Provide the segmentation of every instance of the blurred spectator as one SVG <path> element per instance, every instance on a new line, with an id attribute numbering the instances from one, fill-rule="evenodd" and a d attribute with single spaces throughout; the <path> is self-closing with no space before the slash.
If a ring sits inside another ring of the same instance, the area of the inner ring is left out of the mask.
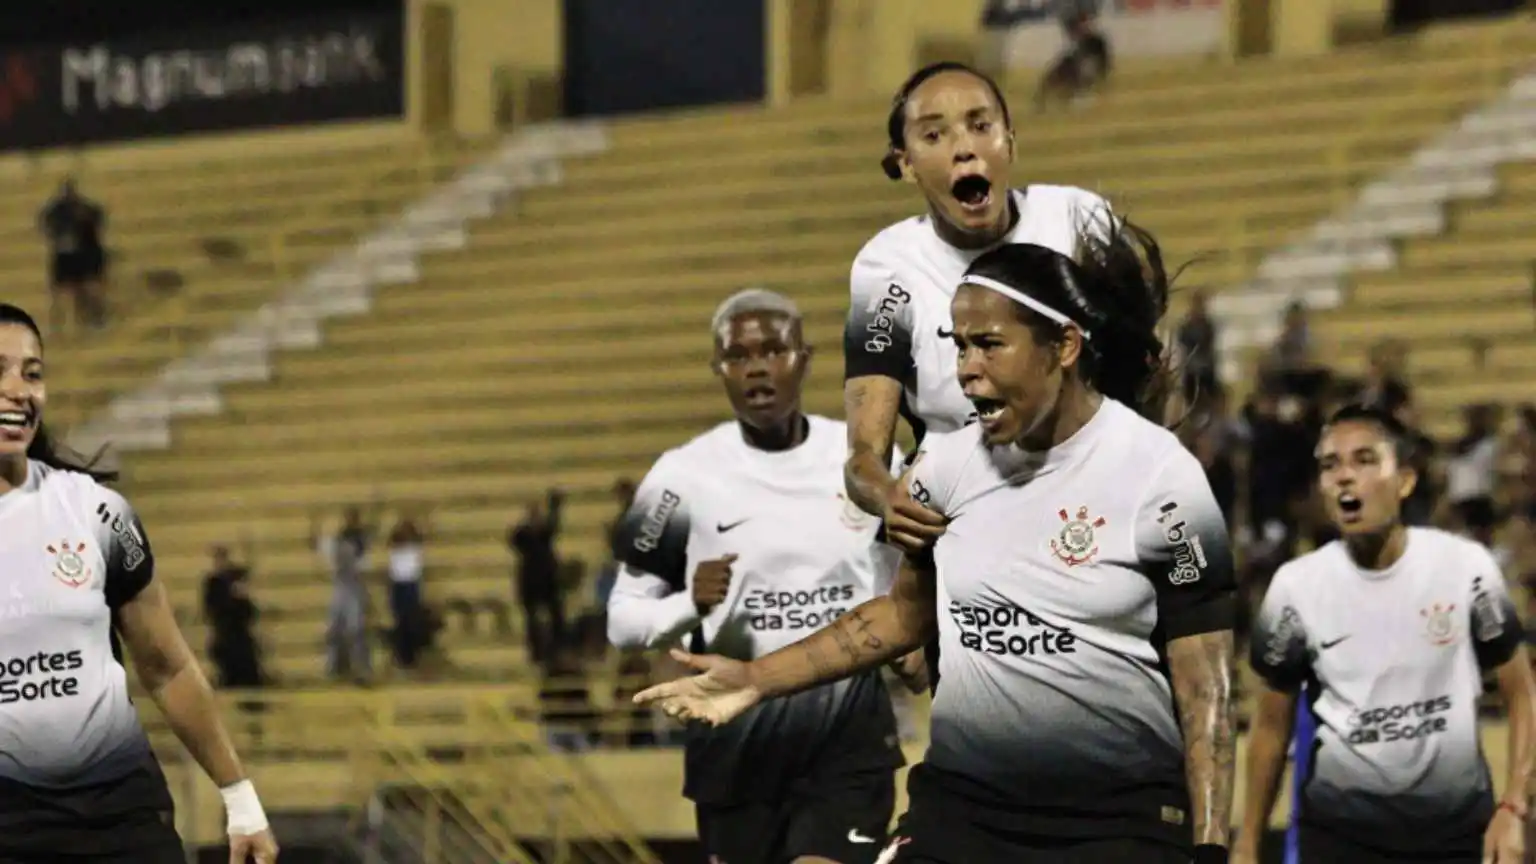
<path id="1" fill-rule="evenodd" d="M 1263 362 L 1261 371 L 1279 377 L 1283 380 L 1296 373 L 1305 373 L 1314 369 L 1313 350 L 1306 307 L 1301 301 L 1297 300 L 1287 305 L 1282 321 L 1281 330 Z M 1287 389 L 1295 389 L 1287 383 Z"/>
<path id="2" fill-rule="evenodd" d="M 333 535 L 323 535 L 318 516 L 311 519 L 311 545 L 328 564 L 332 575 L 332 597 L 328 611 L 327 645 L 328 669 L 332 676 L 365 683 L 371 675 L 371 651 L 368 637 L 367 616 L 370 601 L 365 576 L 366 555 L 376 533 L 377 518 L 365 522 L 360 508 L 350 505 L 344 512 L 342 527 Z"/>
<path id="3" fill-rule="evenodd" d="M 217 671 L 219 686 L 225 688 L 255 688 L 264 684 L 259 647 L 253 629 L 259 613 L 249 594 L 249 568 L 232 562 L 229 548 L 221 545 L 211 549 L 212 568 L 205 578 L 202 600 L 203 614 L 210 627 L 209 655 Z"/>
<path id="4" fill-rule="evenodd" d="M 1373 347 L 1368 358 L 1367 374 L 1363 389 L 1359 396 L 1360 402 L 1377 406 L 1390 413 L 1406 424 L 1405 415 L 1412 403 L 1412 393 L 1402 369 L 1401 348 L 1393 342 L 1384 342 Z"/>
<path id="5" fill-rule="evenodd" d="M 1315 443 L 1316 409 L 1299 396 L 1281 392 L 1277 382 L 1266 381 L 1245 407 L 1242 418 L 1251 454 L 1248 466 L 1248 513 L 1250 530 L 1263 547 L 1263 554 L 1291 555 L 1298 529 L 1297 508 L 1311 496 L 1313 485 L 1313 447 Z"/>
<path id="6" fill-rule="evenodd" d="M 1036 110 L 1044 110 L 1053 102 L 1074 103 L 1086 97 L 1106 79 L 1110 71 L 1112 59 L 1109 43 L 1097 25 L 1097 3 L 1092 0 L 1063 0 L 1059 12 L 1066 43 L 1062 54 L 1055 60 L 1042 79 L 1035 96 Z"/>
<path id="7" fill-rule="evenodd" d="M 425 529 L 413 515 L 406 514 L 399 519 L 387 538 L 388 569 L 391 611 L 393 620 L 392 639 L 396 664 L 402 669 L 410 670 L 415 668 L 419 651 L 425 646 L 429 625 L 422 599 L 422 580 L 425 563 L 424 557 Z"/>
<path id="8" fill-rule="evenodd" d="M 103 290 L 106 256 L 101 236 L 105 225 L 105 211 L 100 205 L 79 194 L 73 178 L 66 178 L 38 214 L 38 228 L 48 244 L 50 253 L 50 285 L 51 289 L 50 326 L 54 333 L 62 332 L 66 295 L 73 304 L 77 327 L 99 328 L 105 324 L 105 303 Z"/>
<path id="9" fill-rule="evenodd" d="M 1180 355 L 1180 371 L 1185 399 L 1192 403 L 1198 398 L 1198 394 L 1212 392 L 1218 387 L 1217 348 L 1217 330 L 1214 322 L 1208 315 L 1206 298 L 1203 292 L 1197 290 L 1191 294 L 1190 309 L 1176 331 L 1176 339 Z"/>
<path id="10" fill-rule="evenodd" d="M 559 532 L 564 496 L 560 489 L 551 489 L 545 498 L 528 503 L 523 519 L 509 531 L 508 544 L 516 559 L 516 587 L 519 601 L 523 608 L 528 649 L 535 663 L 544 664 L 552 658 L 557 648 L 565 644 L 565 626 L 563 600 L 559 587 L 560 569 L 554 545 Z"/>
<path id="11" fill-rule="evenodd" d="M 1491 549 L 1494 545 L 1494 532 L 1497 522 L 1494 495 L 1498 477 L 1499 443 L 1497 432 L 1499 417 L 1497 406 L 1473 405 L 1465 408 L 1465 432 L 1453 447 L 1446 465 L 1446 496 L 1464 530 L 1479 542 Z"/>
<path id="12" fill-rule="evenodd" d="M 615 482 L 612 491 L 617 507 L 616 515 L 606 526 L 606 535 L 608 543 L 608 559 L 600 572 L 595 592 L 595 601 L 598 608 L 606 610 L 609 596 L 617 579 L 619 563 L 622 557 L 622 552 L 619 548 L 619 530 L 625 515 L 633 503 L 636 492 L 635 482 L 628 478 L 622 478 Z"/>

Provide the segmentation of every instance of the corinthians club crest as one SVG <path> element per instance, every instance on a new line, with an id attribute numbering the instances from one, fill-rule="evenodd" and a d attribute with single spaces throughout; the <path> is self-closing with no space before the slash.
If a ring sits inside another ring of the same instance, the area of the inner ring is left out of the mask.
<path id="1" fill-rule="evenodd" d="M 83 555 L 87 548 L 85 543 L 72 543 L 66 539 L 59 543 L 46 546 L 47 552 L 54 556 L 54 567 L 51 575 L 69 587 L 78 587 L 90 581 L 93 574 Z"/>
<path id="2" fill-rule="evenodd" d="M 1451 645 L 1456 639 L 1456 621 L 1452 614 L 1456 609 L 1456 605 L 1435 603 L 1421 610 L 1421 615 L 1425 620 L 1425 636 L 1432 645 L 1439 646 Z"/>
<path id="3" fill-rule="evenodd" d="M 1057 538 L 1050 541 L 1051 551 L 1061 560 L 1069 566 L 1076 566 L 1089 562 L 1098 552 L 1095 531 L 1107 524 L 1103 517 L 1092 517 L 1087 506 L 1079 506 L 1074 519 L 1065 508 L 1057 512 L 1063 525 Z"/>

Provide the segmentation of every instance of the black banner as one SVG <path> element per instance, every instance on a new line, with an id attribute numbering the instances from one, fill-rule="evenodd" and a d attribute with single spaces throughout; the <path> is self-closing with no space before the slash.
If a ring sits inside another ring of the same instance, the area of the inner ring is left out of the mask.
<path id="1" fill-rule="evenodd" d="M 184 134 L 403 116 L 405 108 L 405 57 L 403 4 L 386 11 L 356 11 L 314 14 L 287 20 L 194 27 L 61 46 L 0 49 L 0 150 L 38 149 Z"/>

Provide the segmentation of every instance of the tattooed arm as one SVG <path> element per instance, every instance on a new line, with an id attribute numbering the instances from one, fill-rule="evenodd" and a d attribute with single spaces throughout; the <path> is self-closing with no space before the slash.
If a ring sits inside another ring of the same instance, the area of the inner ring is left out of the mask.
<path id="1" fill-rule="evenodd" d="M 882 375 L 862 375 L 845 381 L 845 412 L 850 456 L 844 466 L 845 485 L 849 497 L 862 511 L 884 517 L 896 482 L 889 469 L 903 386 L 899 380 Z"/>
<path id="2" fill-rule="evenodd" d="M 925 564 L 904 560 L 890 594 L 868 601 L 807 638 L 748 663 L 749 677 L 763 699 L 784 696 L 847 677 L 878 666 L 916 649 L 930 639 L 936 627 L 932 570 Z"/>
<path id="3" fill-rule="evenodd" d="M 1184 637 L 1170 641 L 1167 648 L 1169 666 L 1184 739 L 1186 773 L 1193 810 L 1194 840 L 1196 844 L 1228 845 L 1235 774 L 1235 732 L 1231 694 L 1233 635 L 1229 629 Z"/>
<path id="4" fill-rule="evenodd" d="M 1235 574 L 1226 525 L 1197 459 L 1179 448 L 1152 475 L 1139 512 L 1135 531 L 1139 558 L 1155 590 L 1159 625 L 1167 639 L 1166 652 L 1183 738 L 1195 844 L 1227 847 L 1231 829 L 1235 744 L 1231 687 L 1235 598 Z"/>

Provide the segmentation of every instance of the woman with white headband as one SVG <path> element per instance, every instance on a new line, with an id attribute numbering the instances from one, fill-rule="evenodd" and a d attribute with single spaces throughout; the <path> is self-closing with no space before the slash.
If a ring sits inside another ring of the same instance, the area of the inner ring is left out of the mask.
<path id="1" fill-rule="evenodd" d="M 883 861 L 904 864 L 1093 864 L 1227 861 L 1235 742 L 1230 695 L 1234 582 L 1227 530 L 1197 460 L 1160 424 L 1167 375 L 1156 327 L 1166 308 L 1168 281 L 1155 240 L 1123 222 L 1081 239 L 1078 261 L 1033 243 L 1002 246 L 977 258 L 961 280 L 950 307 L 960 386 L 978 413 L 977 424 L 929 436 L 905 486 L 912 498 L 946 517 L 948 529 L 927 554 L 908 554 L 893 589 L 796 644 L 749 662 L 680 653 L 679 658 L 704 674 L 654 687 L 636 697 L 683 719 L 721 724 L 753 705 L 886 663 L 938 636 L 941 681 L 934 700 L 930 750 L 909 780 L 910 808 Z"/>

